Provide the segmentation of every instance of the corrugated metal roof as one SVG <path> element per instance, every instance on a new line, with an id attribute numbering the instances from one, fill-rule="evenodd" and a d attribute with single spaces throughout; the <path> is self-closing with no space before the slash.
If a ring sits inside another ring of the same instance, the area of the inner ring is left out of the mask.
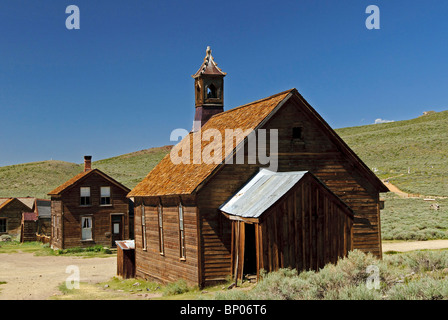
<path id="1" fill-rule="evenodd" d="M 49 200 L 40 199 L 36 199 L 37 212 L 39 217 L 42 218 L 50 218 L 51 216 L 51 201 Z"/>
<path id="2" fill-rule="evenodd" d="M 220 210 L 228 214 L 248 218 L 257 218 L 285 194 L 299 181 L 301 180 L 308 171 L 286 172 L 275 172 L 265 169 L 261 169 L 249 182 L 225 203 L 220 208 Z"/>

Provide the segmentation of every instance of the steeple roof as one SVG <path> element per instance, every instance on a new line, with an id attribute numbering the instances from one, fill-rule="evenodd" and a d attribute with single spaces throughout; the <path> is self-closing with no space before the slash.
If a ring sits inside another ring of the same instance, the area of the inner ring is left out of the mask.
<path id="1" fill-rule="evenodd" d="M 217 64 L 214 60 L 213 56 L 211 54 L 211 50 L 210 46 L 208 46 L 206 51 L 206 55 L 204 59 L 204 61 L 198 71 L 191 77 L 196 78 L 197 78 L 202 75 L 219 75 L 224 76 L 227 74 L 221 70 L 217 65 Z"/>

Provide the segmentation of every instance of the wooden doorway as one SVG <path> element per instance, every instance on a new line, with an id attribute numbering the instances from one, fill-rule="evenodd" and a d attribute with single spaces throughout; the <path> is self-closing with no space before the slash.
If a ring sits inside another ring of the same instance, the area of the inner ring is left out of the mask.
<path id="1" fill-rule="evenodd" d="M 259 254 L 257 251 L 257 234 L 256 230 L 259 224 L 253 223 L 246 223 L 242 221 L 232 221 L 232 228 L 232 274 L 235 282 L 242 280 L 245 275 L 248 275 L 252 277 L 258 277 L 258 273 L 259 273 L 257 261 Z"/>
<path id="2" fill-rule="evenodd" d="M 245 237 L 244 242 L 245 240 L 244 258 L 243 275 L 257 275 L 257 267 L 256 258 L 257 256 L 256 251 L 255 224 L 250 224 L 246 223 L 244 224 L 245 230 Z"/>
<path id="3" fill-rule="evenodd" d="M 111 246 L 116 248 L 116 244 L 115 241 L 124 240 L 123 237 L 124 232 L 123 227 L 123 215 L 111 215 L 111 226 L 112 242 Z"/>

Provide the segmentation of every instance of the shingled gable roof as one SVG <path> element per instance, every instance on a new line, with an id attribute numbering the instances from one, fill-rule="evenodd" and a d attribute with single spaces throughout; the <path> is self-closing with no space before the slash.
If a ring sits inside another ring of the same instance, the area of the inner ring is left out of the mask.
<path id="1" fill-rule="evenodd" d="M 236 146 L 245 140 L 250 132 L 259 128 L 291 97 L 295 96 L 303 102 L 308 109 L 325 128 L 333 141 L 341 146 L 341 150 L 354 160 L 364 172 L 366 177 L 377 186 L 380 192 L 387 192 L 387 188 L 383 184 L 320 116 L 303 98 L 296 89 L 291 89 L 251 103 L 214 115 L 202 128 L 202 132 L 211 129 L 219 130 L 223 138 L 225 129 L 242 129 L 241 134 L 236 137 Z M 170 154 L 167 154 L 155 168 L 129 193 L 127 197 L 185 195 L 194 193 L 224 161 L 227 157 L 232 155 L 235 149 L 230 152 L 222 145 L 222 162 L 218 164 L 208 164 L 203 162 L 199 164 L 190 163 L 186 164 L 174 164 L 171 160 Z M 190 132 L 186 137 L 173 148 L 171 152 L 182 150 L 189 143 L 190 159 L 194 157 L 193 150 L 194 133 Z M 206 146 L 213 150 L 213 142 L 201 141 L 201 153 Z"/>
<path id="2" fill-rule="evenodd" d="M 329 138 L 337 145 L 339 146 L 341 151 L 350 159 L 354 162 L 356 167 L 358 168 L 365 178 L 369 181 L 377 188 L 378 192 L 389 192 L 389 190 L 383 183 L 344 141 L 329 125 L 320 115 L 303 97 L 296 89 L 295 91 L 295 95 L 304 105 L 307 109 L 314 117 L 324 129 L 327 133 Z"/>
<path id="3" fill-rule="evenodd" d="M 208 164 L 204 163 L 198 164 L 191 163 L 187 164 L 182 163 L 178 164 L 174 164 L 171 160 L 170 154 L 167 154 L 155 168 L 128 194 L 128 197 L 147 196 L 159 196 L 168 195 L 191 194 L 220 164 Z M 260 124 L 287 96 L 291 94 L 292 90 L 288 90 L 258 101 L 253 102 L 218 114 L 211 117 L 203 127 L 201 131 L 204 132 L 209 129 L 214 129 L 219 131 L 224 138 L 225 129 L 242 129 L 240 134 L 235 136 L 237 146 L 249 133 L 244 131 L 256 129 Z M 190 144 L 190 159 L 193 159 L 194 155 L 193 141 L 195 133 L 190 132 L 186 137 L 173 148 L 171 152 L 176 152 L 176 150 L 182 150 L 185 144 Z M 205 141 L 201 141 L 201 152 L 207 146 L 211 147 L 213 142 Z M 228 156 L 223 143 L 222 150 L 222 161 Z"/>
<path id="4" fill-rule="evenodd" d="M 129 192 L 130 189 L 120 183 L 106 174 L 101 171 L 97 169 L 93 169 L 91 170 L 85 171 L 78 174 L 61 185 L 55 189 L 48 193 L 48 195 L 59 195 L 63 192 L 67 190 L 75 185 L 80 181 L 94 173 L 98 174 L 105 178 L 107 180 L 116 185 L 124 190 Z"/>

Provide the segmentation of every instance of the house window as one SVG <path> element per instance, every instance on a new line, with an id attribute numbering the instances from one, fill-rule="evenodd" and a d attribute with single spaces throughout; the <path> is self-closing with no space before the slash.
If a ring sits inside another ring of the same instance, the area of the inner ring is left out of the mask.
<path id="1" fill-rule="evenodd" d="M 6 233 L 7 228 L 6 225 L 7 221 L 6 218 L 1 218 L 0 221 L 0 233 Z"/>
<path id="2" fill-rule="evenodd" d="M 110 187 L 101 187 L 101 205 L 110 205 L 111 203 L 111 192 Z"/>
<path id="3" fill-rule="evenodd" d="M 142 233 L 142 249 L 146 251 L 147 250 L 147 246 L 146 229 L 146 225 L 145 208 L 143 204 L 141 206 L 141 215 Z"/>
<path id="4" fill-rule="evenodd" d="M 158 209 L 158 219 L 159 237 L 159 251 L 161 255 L 164 255 L 164 246 L 163 227 L 163 212 L 161 204 L 159 204 Z"/>
<path id="5" fill-rule="evenodd" d="M 302 127 L 293 127 L 292 132 L 293 139 L 302 139 Z"/>
<path id="6" fill-rule="evenodd" d="M 184 260 L 186 256 L 185 243 L 184 222 L 184 217 L 183 208 L 182 204 L 179 204 L 179 210 L 178 208 L 179 214 L 179 232 L 180 252 L 180 257 L 183 261 Z"/>
<path id="7" fill-rule="evenodd" d="M 82 217 L 82 240 L 93 240 L 92 235 L 92 217 Z"/>
<path id="8" fill-rule="evenodd" d="M 90 195 L 90 187 L 81 187 L 80 190 L 80 204 L 84 206 L 90 205 L 91 204 Z"/>

